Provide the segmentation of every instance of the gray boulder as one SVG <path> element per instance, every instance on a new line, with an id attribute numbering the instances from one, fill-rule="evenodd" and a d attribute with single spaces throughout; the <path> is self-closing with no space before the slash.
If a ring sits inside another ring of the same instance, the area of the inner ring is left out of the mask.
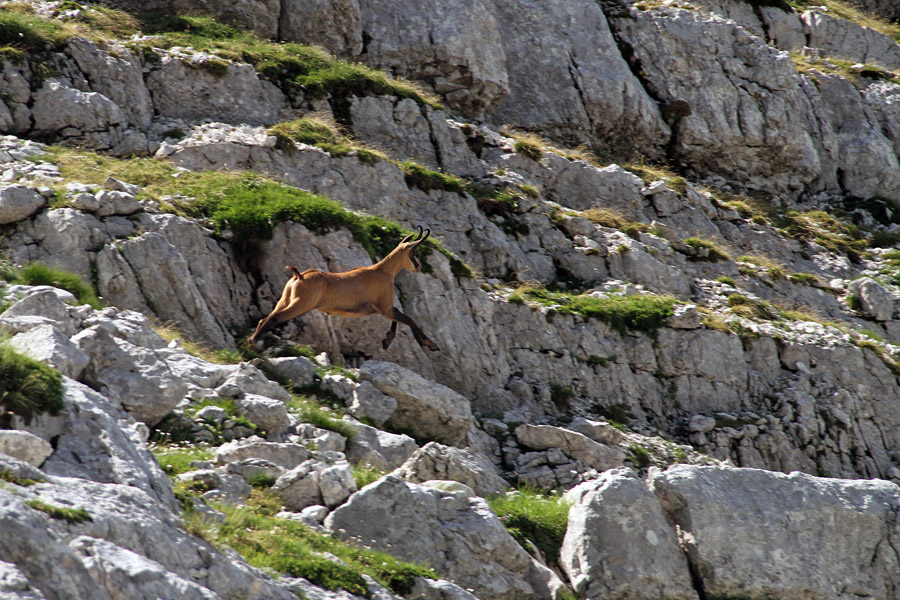
<path id="1" fill-rule="evenodd" d="M 92 360 L 83 372 L 84 381 L 119 402 L 134 418 L 151 426 L 156 424 L 171 411 L 185 396 L 188 386 L 173 374 L 160 351 L 135 345 L 117 336 L 112 327 L 101 324 L 86 329 L 72 338 L 72 342 Z"/>
<path id="2" fill-rule="evenodd" d="M 34 94 L 34 103 L 31 109 L 34 121 L 33 134 L 98 150 L 109 149 L 113 147 L 121 140 L 123 127 L 127 124 L 128 118 L 116 103 L 100 93 L 83 91 L 76 89 L 57 79 L 48 79 L 40 90 Z"/>
<path id="3" fill-rule="evenodd" d="M 451 480 L 470 486 L 478 496 L 486 497 L 502 493 L 508 488 L 508 484 L 498 475 L 493 465 L 471 451 L 442 445 L 436 442 L 430 442 L 415 452 L 394 474 L 414 483 L 423 483 L 430 480 Z"/>
<path id="4" fill-rule="evenodd" d="M 533 425 L 523 424 L 516 428 L 515 433 L 520 444 L 536 450 L 542 450 L 558 448 L 573 459 L 579 460 L 589 467 L 602 471 L 622 466 L 626 455 L 624 451 L 617 446 L 604 444 L 595 441 L 582 434 L 559 427 L 547 425 Z"/>
<path id="5" fill-rule="evenodd" d="M 349 413 L 358 419 L 365 417 L 379 427 L 383 426 L 397 408 L 397 400 L 379 391 L 375 385 L 368 381 L 364 381 L 353 389 L 351 400 L 347 408 Z"/>
<path id="6" fill-rule="evenodd" d="M 246 394 L 234 400 L 239 414 L 271 435 L 278 435 L 286 431 L 290 425 L 287 407 L 283 401 L 254 394 Z"/>
<path id="7" fill-rule="evenodd" d="M 332 508 L 341 504 L 357 489 L 349 465 L 346 461 L 338 461 L 332 465 L 316 460 L 309 460 L 280 476 L 270 490 L 280 497 L 286 510 L 298 511 L 310 506 L 323 504 Z"/>
<path id="8" fill-rule="evenodd" d="M 362 381 L 369 381 L 384 394 L 394 397 L 397 401 L 397 408 L 385 423 L 390 427 L 407 431 L 418 437 L 429 438 L 450 445 L 462 443 L 473 424 L 469 400 L 447 387 L 425 379 L 413 371 L 394 364 L 380 361 L 368 361 L 361 366 L 359 376 Z"/>
<path id="9" fill-rule="evenodd" d="M 256 436 L 246 438 L 229 442 L 218 447 L 216 451 L 216 463 L 225 464 L 252 459 L 262 459 L 286 469 L 293 469 L 310 458 L 310 451 L 301 444 L 268 442 Z"/>
<path id="10" fill-rule="evenodd" d="M 305 357 L 278 357 L 269 359 L 268 362 L 279 376 L 289 379 L 294 386 L 302 387 L 313 383 L 316 372 L 316 365 L 309 359 Z"/>
<path id="11" fill-rule="evenodd" d="M 852 281 L 848 287 L 848 292 L 857 298 L 862 312 L 866 315 L 878 321 L 888 321 L 892 318 L 894 310 L 894 300 L 890 293 L 880 284 L 870 277 L 863 277 Z"/>
<path id="12" fill-rule="evenodd" d="M 526 580 L 534 561 L 511 536 L 483 499 L 470 497 L 463 491 L 449 492 L 406 482 L 396 476 L 388 475 L 353 495 L 348 502 L 335 510 L 325 519 L 325 526 L 343 539 L 353 538 L 368 546 L 386 551 L 401 559 L 417 561 L 427 556 L 430 567 L 443 576 L 470 590 L 481 600 L 500 599 L 527 599 L 549 597 L 537 592 Z"/>
<path id="13" fill-rule="evenodd" d="M 560 562 L 579 597 L 590 599 L 623 598 L 661 598 L 685 600 L 697 600 L 698 596 L 693 587 L 687 562 L 674 531 L 654 495 L 643 480 L 627 467 L 605 472 L 596 480 L 579 485 L 568 492 L 566 498 L 573 502 L 569 515 L 568 527 L 560 555 Z"/>
<path id="14" fill-rule="evenodd" d="M 26 431 L 14 430 L 0 430 L 0 452 L 17 459 L 28 463 L 39 468 L 43 463 L 53 452 L 53 448 L 49 442 L 37 436 Z"/>
<path id="15" fill-rule="evenodd" d="M 165 54 L 157 67 L 146 76 L 146 85 L 153 98 L 154 107 L 159 115 L 176 119 L 197 120 L 209 118 L 224 122 L 257 125 L 266 125 L 278 122 L 280 113 L 284 105 L 284 96 L 275 85 L 260 78 L 253 67 L 246 64 L 232 63 L 208 56 L 197 55 L 189 59 Z"/>
<path id="16" fill-rule="evenodd" d="M 83 352 L 67 337 L 55 327 L 51 325 L 41 325 L 14 336 L 9 340 L 10 345 L 23 354 L 57 369 L 60 373 L 74 379 L 78 379 L 90 361 L 89 357 Z"/>
<path id="17" fill-rule="evenodd" d="M 0 225 L 12 223 L 23 220 L 29 217 L 46 204 L 46 199 L 31 188 L 18 184 L 0 186 Z"/>
<path id="18" fill-rule="evenodd" d="M 662 472 L 651 473 L 650 484 L 671 521 L 681 529 L 688 559 L 708 596 L 780 597 L 842 599 L 849 593 L 858 597 L 891 598 L 900 584 L 900 559 L 895 551 L 881 551 L 900 544 L 900 488 L 890 482 L 875 480 L 847 480 L 819 478 L 800 473 L 784 474 L 752 469 L 679 465 Z M 641 547 L 649 551 L 647 540 L 640 540 Z"/>
<path id="19" fill-rule="evenodd" d="M 392 434 L 361 423 L 354 423 L 356 431 L 353 437 L 348 440 L 346 450 L 348 459 L 354 464 L 366 465 L 383 470 L 391 470 L 400 466 L 419 448 L 416 442 L 409 436 L 402 434 Z"/>

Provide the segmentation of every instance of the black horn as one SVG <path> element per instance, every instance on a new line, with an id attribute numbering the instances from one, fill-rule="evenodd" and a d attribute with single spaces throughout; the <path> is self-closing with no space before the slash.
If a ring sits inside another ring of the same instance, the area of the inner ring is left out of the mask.
<path id="1" fill-rule="evenodd" d="M 424 231 L 424 235 L 421 234 L 422 231 L 420 226 L 420 238 L 416 239 L 415 241 L 415 245 L 417 246 L 423 242 L 429 237 L 430 233 L 430 229 L 425 229 Z"/>

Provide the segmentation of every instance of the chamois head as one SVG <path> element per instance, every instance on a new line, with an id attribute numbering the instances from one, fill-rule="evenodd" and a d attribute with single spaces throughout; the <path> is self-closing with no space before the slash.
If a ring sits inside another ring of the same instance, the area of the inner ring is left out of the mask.
<path id="1" fill-rule="evenodd" d="M 430 234 L 430 229 L 425 229 L 423 234 L 422 226 L 418 226 L 418 233 L 409 235 L 402 239 L 394 251 L 401 260 L 400 268 L 404 268 L 416 273 L 420 271 L 421 265 L 414 255 L 414 250 L 423 242 L 427 239 Z"/>

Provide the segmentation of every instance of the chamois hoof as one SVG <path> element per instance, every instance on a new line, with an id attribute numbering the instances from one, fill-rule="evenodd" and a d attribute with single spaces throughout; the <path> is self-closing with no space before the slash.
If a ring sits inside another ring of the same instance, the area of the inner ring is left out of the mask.
<path id="1" fill-rule="evenodd" d="M 431 340 L 426 338 L 422 343 L 423 346 L 432 351 L 440 351 L 440 348 Z"/>
<path id="2" fill-rule="evenodd" d="M 387 350 L 390 345 L 391 345 L 392 341 L 392 339 L 386 338 L 382 340 L 382 344 L 383 350 Z"/>

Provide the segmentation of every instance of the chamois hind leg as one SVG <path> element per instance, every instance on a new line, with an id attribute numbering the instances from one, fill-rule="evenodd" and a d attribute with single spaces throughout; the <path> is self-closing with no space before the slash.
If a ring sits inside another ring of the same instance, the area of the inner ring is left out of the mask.
<path id="1" fill-rule="evenodd" d="M 390 328 L 382 342 L 383 349 L 387 350 L 394 338 L 396 333 L 397 327 L 397 321 L 392 321 Z"/>
<path id="2" fill-rule="evenodd" d="M 314 303 L 303 299 L 294 299 L 284 305 L 280 300 L 272 312 L 266 317 L 260 320 L 255 331 L 249 339 L 250 343 L 254 343 L 265 333 L 273 329 L 279 325 L 289 320 L 303 315 L 315 308 Z"/>
<path id="3" fill-rule="evenodd" d="M 401 312 L 393 306 L 389 318 L 396 323 L 398 322 L 409 326 L 416 340 L 421 347 L 434 351 L 439 351 L 440 349 L 433 341 L 428 338 L 411 318 Z M 389 337 L 391 333 L 396 330 L 393 324 Z"/>

